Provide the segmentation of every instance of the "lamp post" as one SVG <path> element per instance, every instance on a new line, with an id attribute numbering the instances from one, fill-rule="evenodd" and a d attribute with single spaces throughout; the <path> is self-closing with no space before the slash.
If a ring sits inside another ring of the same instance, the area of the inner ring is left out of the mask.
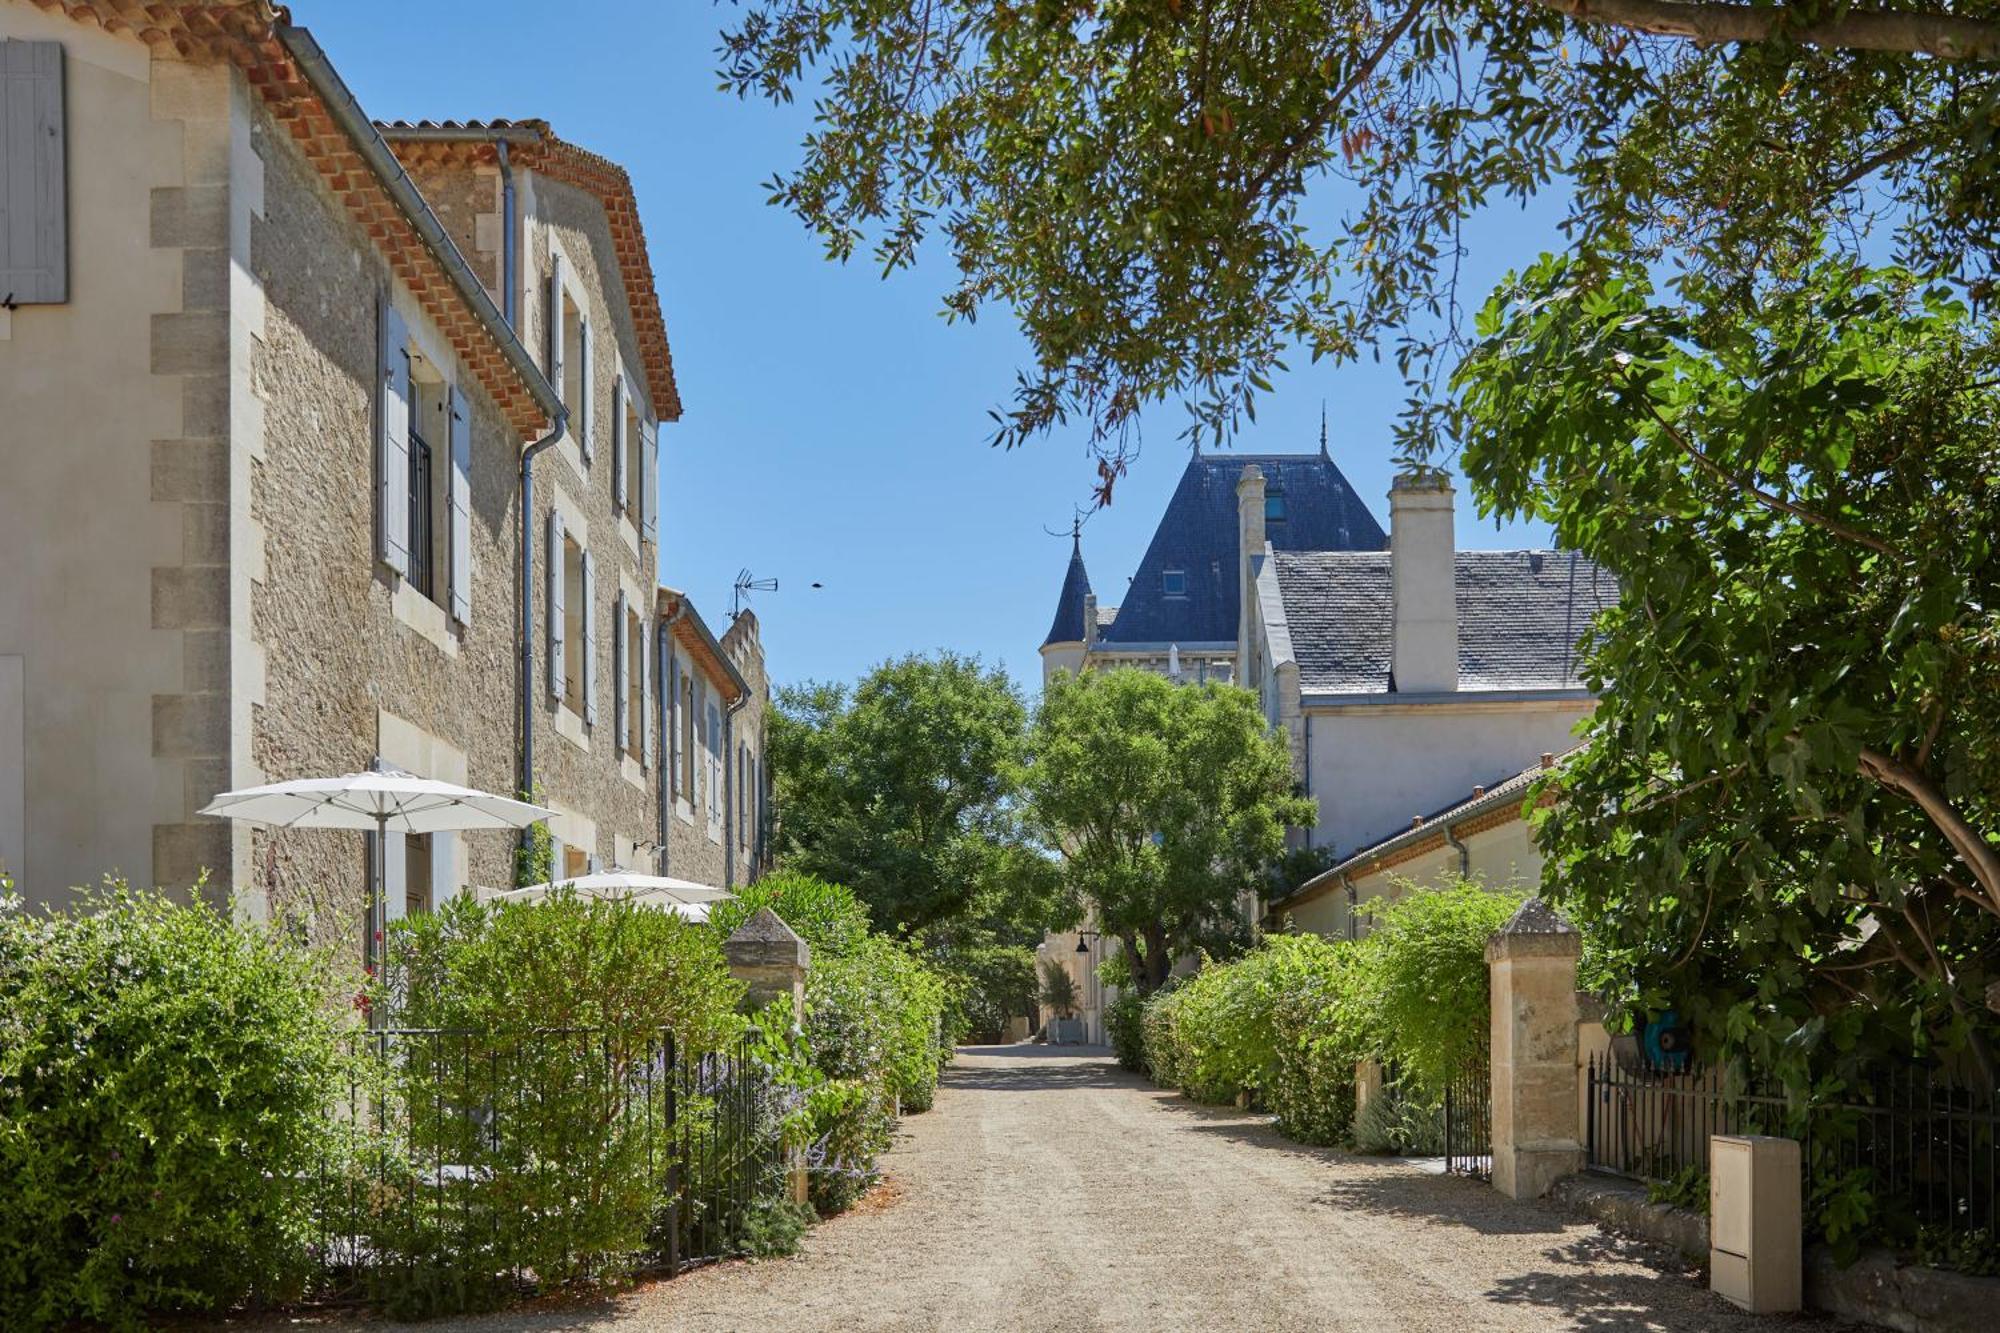
<path id="1" fill-rule="evenodd" d="M 1084 957 L 1084 1011 L 1085 1041 L 1092 1039 L 1090 1013 L 1098 1013 L 1101 1018 L 1102 1002 L 1102 990 L 1098 982 L 1091 941 L 1103 938 L 1101 932 L 1078 929 L 1078 941 L 1075 952 Z"/>

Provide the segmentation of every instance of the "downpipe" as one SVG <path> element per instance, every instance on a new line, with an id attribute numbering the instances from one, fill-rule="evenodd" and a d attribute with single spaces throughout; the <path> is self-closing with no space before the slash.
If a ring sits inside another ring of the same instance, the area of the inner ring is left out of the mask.
<path id="1" fill-rule="evenodd" d="M 533 461 L 536 455 L 557 443 L 565 434 L 568 422 L 568 408 L 559 406 L 548 434 L 530 444 L 522 453 L 520 481 L 521 507 L 519 525 L 519 577 L 518 600 L 520 608 L 519 658 L 517 698 L 520 730 L 520 795 L 522 800 L 534 800 L 534 729 L 533 725 L 534 669 L 533 528 Z M 529 846 L 529 830 L 522 830 L 521 847 Z"/>

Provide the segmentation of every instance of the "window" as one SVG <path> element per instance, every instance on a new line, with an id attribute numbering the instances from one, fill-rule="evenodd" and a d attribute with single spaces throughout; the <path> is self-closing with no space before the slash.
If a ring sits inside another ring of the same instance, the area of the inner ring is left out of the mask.
<path id="1" fill-rule="evenodd" d="M 710 701 L 706 707 L 705 721 L 706 725 L 705 748 L 707 795 L 707 814 L 712 836 L 719 838 L 721 834 L 722 807 L 720 787 L 722 778 L 726 770 L 721 744 L 721 726 L 717 705 Z"/>
<path id="2" fill-rule="evenodd" d="M 644 744 L 645 721 L 643 680 L 644 672 L 644 637 L 641 619 L 634 605 L 627 600 L 624 633 L 625 751 L 635 758 L 641 757 Z"/>
<path id="3" fill-rule="evenodd" d="M 1186 572 L 1180 569 L 1167 569 L 1162 572 L 1162 591 L 1164 596 L 1177 598 L 1186 596 Z"/>
<path id="4" fill-rule="evenodd" d="M 563 848 L 563 856 L 561 872 L 564 881 L 571 881 L 589 874 L 589 856 L 584 848 L 566 844 Z"/>
<path id="5" fill-rule="evenodd" d="M 450 559 L 445 543 L 449 533 L 446 488 L 440 484 L 439 473 L 445 457 L 437 450 L 449 442 L 448 393 L 442 380 L 423 357 L 405 351 L 410 389 L 408 400 L 408 533 L 409 549 L 408 582 L 427 598 L 441 602 L 447 587 L 439 575 Z"/>
<path id="6" fill-rule="evenodd" d="M 0 217 L 8 224 L 0 234 L 0 289 L 9 305 L 67 301 L 66 138 L 63 47 L 58 41 L 0 41 L 0 144 L 4 144 L 5 171 L 0 171 Z"/>
<path id="7" fill-rule="evenodd" d="M 739 744 L 737 767 L 736 829 L 738 846 L 748 848 L 750 794 L 749 755 L 747 744 Z"/>
<path id="8" fill-rule="evenodd" d="M 563 353 L 560 363 L 562 379 L 559 388 L 563 403 L 571 410 L 571 422 L 582 439 L 582 427 L 587 416 L 585 397 L 589 334 L 574 300 L 565 291 L 562 296 L 562 315 Z"/>
<path id="9" fill-rule="evenodd" d="M 404 837 L 405 869 L 405 895 L 404 916 L 412 916 L 428 912 L 433 908 L 432 860 L 431 836 L 410 834 Z"/>
<path id="10" fill-rule="evenodd" d="M 562 546 L 564 595 L 563 604 L 564 624 L 563 703 L 579 716 L 585 712 L 586 626 L 589 612 L 584 553 L 577 541 L 565 534 Z"/>
<path id="11" fill-rule="evenodd" d="M 1265 500 L 1265 517 L 1267 522 L 1278 522 L 1286 519 L 1285 501 L 1283 491 L 1267 490 Z"/>
<path id="12" fill-rule="evenodd" d="M 680 797 L 691 804 L 695 801 L 695 705 L 694 684 L 691 676 L 683 676 L 681 683 L 680 725 L 681 729 L 679 792 Z"/>

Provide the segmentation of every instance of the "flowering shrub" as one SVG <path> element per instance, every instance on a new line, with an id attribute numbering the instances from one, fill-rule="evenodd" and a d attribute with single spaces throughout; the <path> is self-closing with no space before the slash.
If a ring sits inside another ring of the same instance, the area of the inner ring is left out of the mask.
<path id="1" fill-rule="evenodd" d="M 339 1011 L 327 1003 L 332 981 L 312 956 L 281 932 L 233 921 L 197 899 L 188 906 L 114 885 L 73 913 L 24 914 L 17 900 L 0 901 L 0 1186 L 0 1327 L 37 1329 L 82 1318 L 132 1326 L 149 1310 L 221 1310 L 253 1294 L 278 1299 L 296 1295 L 309 1269 L 313 1200 L 306 1184 L 332 1151 L 335 1128 L 326 1113 L 343 1087 Z"/>

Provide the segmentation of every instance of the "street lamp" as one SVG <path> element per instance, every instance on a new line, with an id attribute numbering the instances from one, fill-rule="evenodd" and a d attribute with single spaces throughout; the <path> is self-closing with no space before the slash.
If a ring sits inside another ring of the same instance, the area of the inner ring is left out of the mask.
<path id="1" fill-rule="evenodd" d="M 1077 931 L 1078 941 L 1075 952 L 1086 955 L 1090 954 L 1090 946 L 1087 939 L 1101 938 L 1101 934 L 1096 931 Z"/>

